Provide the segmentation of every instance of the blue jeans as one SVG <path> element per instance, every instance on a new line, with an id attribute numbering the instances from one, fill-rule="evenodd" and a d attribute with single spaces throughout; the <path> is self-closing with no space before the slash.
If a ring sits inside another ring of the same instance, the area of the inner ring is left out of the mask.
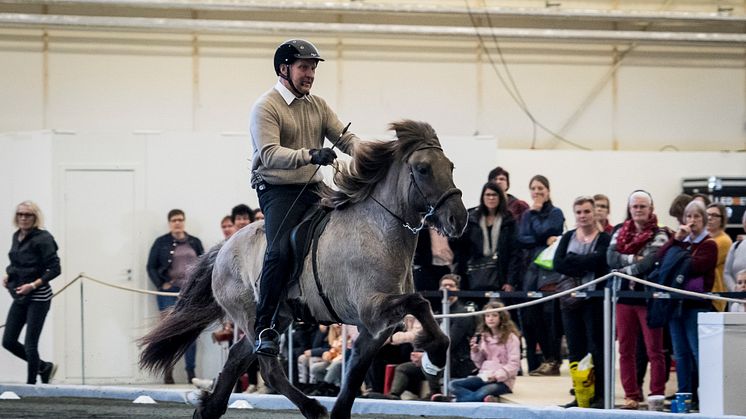
<path id="1" fill-rule="evenodd" d="M 698 327 L 697 320 L 699 312 L 707 312 L 708 310 L 701 308 L 684 308 L 680 317 L 672 318 L 669 323 L 669 328 L 674 351 L 674 355 L 676 362 L 676 371 L 678 383 L 678 392 L 688 392 L 693 393 L 692 384 L 692 380 L 695 370 L 698 366 Z"/>
<path id="2" fill-rule="evenodd" d="M 188 347 L 184 355 L 185 363 L 185 369 L 193 374 L 196 366 L 196 340 Z M 157 301 L 159 311 L 163 312 L 164 310 L 175 305 L 178 297 L 157 295 Z M 170 292 L 175 292 L 177 293 L 181 290 L 177 287 L 173 287 L 163 291 Z"/>
<path id="3" fill-rule="evenodd" d="M 485 382 L 480 378 L 476 376 L 471 376 L 467 378 L 452 380 L 448 386 L 457 402 L 479 402 L 483 401 L 485 397 L 489 395 L 496 396 L 512 392 L 508 386 L 501 382 Z"/>

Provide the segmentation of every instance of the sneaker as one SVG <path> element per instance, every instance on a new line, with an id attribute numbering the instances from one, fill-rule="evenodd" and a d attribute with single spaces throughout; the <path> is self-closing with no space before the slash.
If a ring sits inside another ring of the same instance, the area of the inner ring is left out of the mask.
<path id="1" fill-rule="evenodd" d="M 444 395 L 440 393 L 436 393 L 432 395 L 430 400 L 432 401 L 439 402 L 450 402 L 451 398 L 448 396 Z"/>
<path id="2" fill-rule="evenodd" d="M 499 397 L 497 396 L 491 395 L 487 395 L 483 400 L 483 402 L 488 403 L 499 403 Z"/>
<path id="3" fill-rule="evenodd" d="M 639 402 L 636 400 L 628 398 L 624 398 L 624 402 L 620 407 L 620 409 L 627 410 L 639 410 Z"/>
<path id="4" fill-rule="evenodd" d="M 202 390 L 208 392 L 212 392 L 214 384 L 214 380 L 203 379 L 197 378 L 193 378 L 191 381 L 192 384 L 200 390 Z"/>
<path id="5" fill-rule="evenodd" d="M 46 384 L 50 383 L 51 380 L 54 376 L 57 370 L 57 365 L 51 362 L 44 362 L 42 366 L 39 371 L 40 378 L 42 383 Z"/>
<path id="6" fill-rule="evenodd" d="M 252 393 L 256 393 L 258 389 L 256 384 L 250 384 L 243 393 L 251 394 Z"/>

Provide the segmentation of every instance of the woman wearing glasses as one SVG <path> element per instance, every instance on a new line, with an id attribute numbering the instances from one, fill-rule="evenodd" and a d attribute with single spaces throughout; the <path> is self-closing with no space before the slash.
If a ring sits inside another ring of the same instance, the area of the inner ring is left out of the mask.
<path id="1" fill-rule="evenodd" d="M 39 374 L 43 383 L 48 383 L 56 371 L 56 364 L 41 360 L 38 351 L 38 343 L 45 319 L 51 305 L 52 291 L 49 282 L 61 273 L 59 258 L 57 254 L 58 247 L 52 235 L 43 228 L 43 217 L 40 209 L 34 202 L 24 201 L 17 206 L 13 223 L 19 229 L 13 234 L 11 248 L 9 252 L 10 265 L 6 269 L 6 275 L 3 280 L 3 284 L 9 291 L 13 299 L 7 318 L 2 341 L 3 347 L 19 358 L 27 362 L 27 384 L 35 384 Z M 26 327 L 24 344 L 17 341 L 24 326 Z"/>

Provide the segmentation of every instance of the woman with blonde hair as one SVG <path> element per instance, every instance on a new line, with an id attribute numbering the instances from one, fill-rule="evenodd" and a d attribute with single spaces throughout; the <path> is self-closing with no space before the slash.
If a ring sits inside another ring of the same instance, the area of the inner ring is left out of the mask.
<path id="1" fill-rule="evenodd" d="M 41 361 L 38 349 L 39 338 L 50 306 L 53 294 L 49 282 L 58 276 L 61 271 L 59 258 L 57 254 L 58 247 L 52 235 L 43 228 L 43 216 L 38 206 L 33 201 L 23 201 L 16 208 L 13 224 L 18 230 L 13 234 L 9 257 L 10 263 L 6 269 L 6 275 L 3 280 L 3 286 L 7 288 L 13 299 L 7 318 L 2 343 L 4 348 L 17 357 L 27 362 L 27 384 L 35 384 L 39 374 L 43 383 L 48 383 L 54 375 L 57 366 L 50 362 Z M 26 331 L 23 345 L 18 339 L 25 325 Z"/>

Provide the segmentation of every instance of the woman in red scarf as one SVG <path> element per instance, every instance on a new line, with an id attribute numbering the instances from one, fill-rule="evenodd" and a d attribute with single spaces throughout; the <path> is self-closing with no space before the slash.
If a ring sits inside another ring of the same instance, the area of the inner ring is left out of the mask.
<path id="1" fill-rule="evenodd" d="M 636 350 L 637 338 L 641 329 L 650 365 L 650 395 L 664 395 L 666 376 L 663 348 L 663 328 L 652 329 L 646 324 L 647 308 L 645 299 L 622 299 L 617 304 L 616 318 L 617 336 L 619 344 L 620 363 L 620 376 L 625 395 L 624 409 L 636 410 L 643 398 L 641 389 L 638 384 L 636 374 Z M 610 268 L 629 275 L 643 278 L 651 272 L 657 259 L 657 252 L 666 242 L 668 238 L 666 231 L 658 227 L 657 218 L 654 212 L 652 197 L 646 191 L 635 191 L 629 196 L 627 219 L 613 236 L 607 254 L 607 261 Z M 643 286 L 631 281 L 623 280 L 621 290 L 644 291 Z"/>

